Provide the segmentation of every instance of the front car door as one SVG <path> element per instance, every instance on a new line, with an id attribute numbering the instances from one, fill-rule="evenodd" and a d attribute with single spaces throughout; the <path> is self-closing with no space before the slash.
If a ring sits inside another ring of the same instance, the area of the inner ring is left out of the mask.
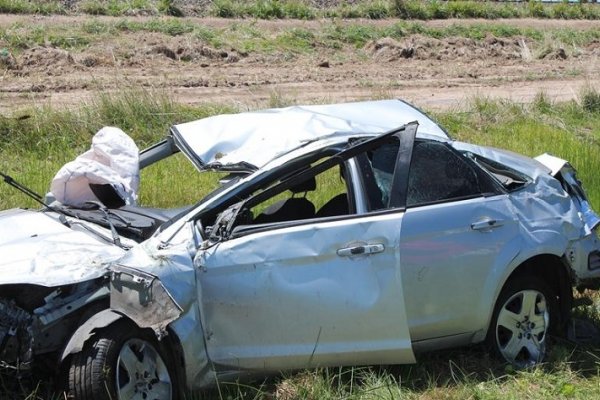
<path id="1" fill-rule="evenodd" d="M 197 258 L 201 311 L 207 350 L 211 360 L 220 370 L 241 369 L 275 370 L 333 365 L 349 365 L 414 362 L 405 309 L 399 249 L 403 211 L 392 207 L 375 213 L 364 213 L 357 207 L 353 213 L 331 217 L 294 221 L 284 221 L 247 227 L 198 254 Z M 416 135 L 416 123 L 353 147 L 350 151 L 336 155 L 336 160 L 346 161 L 351 157 L 358 159 L 399 137 Z M 366 195 L 349 190 L 354 204 L 363 204 Z M 349 187 L 354 187 L 358 178 L 348 169 L 345 178 Z M 327 169 L 318 165 L 300 174 L 327 173 Z M 398 157 L 388 157 L 392 170 Z"/>

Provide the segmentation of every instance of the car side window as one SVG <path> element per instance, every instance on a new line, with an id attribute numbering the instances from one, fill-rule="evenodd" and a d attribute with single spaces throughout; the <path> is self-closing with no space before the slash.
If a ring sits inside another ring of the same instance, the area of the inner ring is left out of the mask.
<path id="1" fill-rule="evenodd" d="M 406 206 L 415 206 L 453 199 L 474 196 L 481 194 L 477 175 L 473 168 L 464 160 L 450 149 L 445 144 L 438 142 L 417 141 L 414 146 L 409 174 Z"/>
<path id="2" fill-rule="evenodd" d="M 256 205 L 249 210 L 252 217 L 252 224 L 273 223 L 316 218 L 320 218 L 350 214 L 351 210 L 345 177 L 345 169 L 342 164 L 304 181 L 296 183 L 287 190 L 276 195 Z"/>

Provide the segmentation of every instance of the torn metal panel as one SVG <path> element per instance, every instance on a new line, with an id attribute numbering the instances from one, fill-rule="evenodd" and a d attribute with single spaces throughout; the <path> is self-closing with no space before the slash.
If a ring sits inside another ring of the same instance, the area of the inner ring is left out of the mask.
<path id="1" fill-rule="evenodd" d="M 177 337 L 181 344 L 184 358 L 187 381 L 190 388 L 204 387 L 216 381 L 216 376 L 206 352 L 198 302 L 200 289 L 196 284 L 196 269 L 193 265 L 192 255 L 195 251 L 192 224 L 179 223 L 171 226 L 157 238 L 153 238 L 142 245 L 131 250 L 113 269 L 113 275 L 111 297 L 111 307 L 132 319 L 142 327 L 149 327 L 157 331 L 158 336 L 164 335 L 167 326 Z M 166 238 L 171 240 L 167 243 L 159 241 Z"/>
<path id="2" fill-rule="evenodd" d="M 193 242 L 192 238 L 191 223 L 172 227 L 162 233 L 171 240 L 168 244 L 154 238 L 133 249 L 115 265 L 111 269 L 111 307 L 127 315 L 142 327 L 150 327 L 159 333 L 164 333 L 166 326 L 182 313 L 187 311 L 196 300 L 195 273 L 189 247 Z"/>
<path id="3" fill-rule="evenodd" d="M 42 299 L 43 288 L 30 285 L 21 293 L 12 298 L 0 298 L 0 359 L 6 363 L 20 369 L 28 368 L 35 355 L 50 353 L 58 350 L 62 347 L 81 317 L 83 307 L 107 298 L 108 294 L 108 289 L 101 280 L 87 282 L 69 288 L 62 287 L 53 291 Z M 15 294 L 15 289 L 19 289 L 22 285 L 12 285 L 10 292 Z M 33 307 L 39 301 L 44 301 L 41 305 L 31 311 L 28 307 Z M 33 304 L 27 302 L 33 297 L 41 300 L 33 300 Z"/>
<path id="4" fill-rule="evenodd" d="M 577 239 L 585 235 L 584 224 L 576 207 L 570 196 L 564 190 L 559 181 L 548 175 L 538 175 L 533 183 L 511 194 L 510 199 L 514 207 L 514 211 L 520 221 L 526 228 L 525 232 L 532 233 L 546 231 L 556 232 L 566 241 Z M 540 238 L 536 241 L 543 241 L 546 239 Z"/>
<path id="5" fill-rule="evenodd" d="M 551 174 L 561 180 L 564 188 L 570 195 L 572 199 L 576 204 L 586 225 L 587 233 L 591 233 L 600 223 L 600 218 L 593 210 L 590 205 L 581 183 L 577 178 L 575 169 L 565 160 L 553 156 L 548 154 L 544 154 L 535 158 L 551 169 Z"/>
<path id="6" fill-rule="evenodd" d="M 173 131 L 180 143 L 180 147 L 195 163 L 199 168 L 222 168 L 248 170 L 259 168 L 274 158 L 315 140 L 338 135 L 365 134 L 378 134 L 396 128 L 413 121 L 419 121 L 419 132 L 448 140 L 448 134 L 436 123 L 423 113 L 412 106 L 398 99 L 328 105 L 300 106 L 234 114 L 219 115 L 174 126 Z"/>
<path id="7" fill-rule="evenodd" d="M 540 232 L 549 230 L 563 236 L 568 241 L 577 239 L 587 235 L 591 230 L 591 226 L 597 226 L 597 218 L 587 203 L 578 200 L 577 196 L 572 196 L 559 180 L 551 176 L 558 174 L 561 170 L 566 172 L 566 180 L 570 181 L 576 191 L 584 193 L 579 183 L 574 176 L 574 170 L 567 171 L 568 162 L 552 156 L 546 155 L 533 159 L 504 150 L 458 142 L 454 142 L 453 146 L 459 150 L 474 153 L 512 168 L 530 177 L 532 182 L 522 188 L 511 193 L 510 199 L 522 223 L 526 225 L 526 232 Z M 534 242 L 540 242 L 545 240 L 540 237 Z"/>
<path id="8" fill-rule="evenodd" d="M 157 277 L 138 270 L 134 270 L 121 266 L 116 266 L 112 268 L 111 279 L 111 308 L 128 316 L 140 327 L 153 329 L 159 338 L 165 337 L 167 325 L 179 317 L 182 311 L 169 295 Z"/>
<path id="9" fill-rule="evenodd" d="M 51 286 L 66 285 L 96 278 L 105 274 L 108 263 L 121 257 L 126 251 L 116 246 L 100 241 L 89 234 L 77 231 L 66 227 L 48 213 L 36 212 L 24 210 L 9 210 L 0 213 L 0 246 L 2 246 L 2 256 L 0 260 L 0 280 L 1 284 L 24 283 Z"/>
<path id="10" fill-rule="evenodd" d="M 195 241 L 192 231 L 193 224 L 180 220 L 159 235 L 148 240 L 139 246 L 133 248 L 120 260 L 117 265 L 139 270 L 160 278 L 161 283 L 169 294 L 182 310 L 187 310 L 195 299 L 196 290 L 195 283 L 195 272 L 192 259 L 195 249 Z"/>
<path id="11" fill-rule="evenodd" d="M 110 292 L 107 286 L 103 285 L 98 288 L 94 287 L 88 288 L 83 285 L 81 289 L 66 297 L 59 297 L 61 291 L 57 290 L 45 298 L 45 305 L 34 310 L 34 314 L 38 317 L 41 324 L 48 325 L 57 321 L 85 306 L 108 296 Z"/>

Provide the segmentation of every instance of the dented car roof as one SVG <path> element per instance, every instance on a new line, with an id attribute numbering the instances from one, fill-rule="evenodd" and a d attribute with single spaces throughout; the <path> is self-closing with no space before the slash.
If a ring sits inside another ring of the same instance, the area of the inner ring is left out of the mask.
<path id="1" fill-rule="evenodd" d="M 447 140 L 449 136 L 447 132 L 423 112 L 402 100 L 381 100 L 338 104 L 288 107 L 233 114 L 219 115 L 173 126 L 172 131 L 180 148 L 201 169 L 223 169 L 249 171 L 262 167 L 269 161 L 294 149 L 316 140 L 341 135 L 382 133 L 414 121 L 419 122 L 419 133 Z"/>

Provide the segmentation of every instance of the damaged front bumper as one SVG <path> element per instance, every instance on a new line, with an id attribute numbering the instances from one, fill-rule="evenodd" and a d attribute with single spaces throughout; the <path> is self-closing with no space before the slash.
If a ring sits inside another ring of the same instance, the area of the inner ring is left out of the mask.
<path id="1" fill-rule="evenodd" d="M 104 278 L 71 287 L 61 287 L 54 290 L 29 286 L 20 288 L 19 293 L 23 298 L 36 296 L 35 289 L 39 291 L 51 291 L 43 299 L 43 304 L 30 311 L 18 304 L 24 299 L 6 298 L 0 298 L 0 369 L 10 369 L 23 372 L 31 369 L 35 356 L 49 354 L 61 350 L 72 331 L 89 315 L 85 313 L 91 305 L 96 304 L 98 308 L 92 308 L 95 312 L 100 307 L 106 307 L 109 289 Z"/>

